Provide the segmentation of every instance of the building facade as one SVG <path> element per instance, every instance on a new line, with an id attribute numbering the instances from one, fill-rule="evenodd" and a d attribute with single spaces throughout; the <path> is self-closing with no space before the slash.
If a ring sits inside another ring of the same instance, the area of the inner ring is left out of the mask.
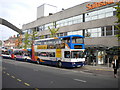
<path id="1" fill-rule="evenodd" d="M 116 37 L 115 36 L 117 33 L 117 29 L 115 26 L 115 21 L 117 20 L 115 16 L 116 12 L 115 7 L 114 9 L 115 3 L 111 2 L 103 2 L 103 5 L 99 6 L 99 4 L 95 7 L 96 4 L 93 2 L 87 2 L 70 8 L 56 13 L 52 15 L 48 16 L 42 17 L 30 23 L 26 24 L 24 24 L 22 28 L 23 32 L 29 31 L 27 32 L 31 33 L 33 28 L 35 28 L 37 32 L 38 30 L 39 36 L 40 36 L 44 35 L 46 39 L 50 37 L 50 32 L 48 28 L 48 26 L 52 27 L 53 22 L 56 22 L 57 26 L 57 28 L 59 27 L 60 29 L 57 34 L 58 38 L 60 36 L 64 36 L 74 34 L 84 35 L 85 37 L 85 44 L 88 45 L 101 45 L 109 47 L 116 46 L 118 46 L 118 41 Z"/>
<path id="2" fill-rule="evenodd" d="M 3 46 L 9 49 L 13 49 L 18 48 L 19 45 L 22 45 L 22 38 L 20 43 L 19 41 L 19 38 L 14 35 L 12 38 L 12 36 L 7 40 L 5 40 Z"/>
<path id="3" fill-rule="evenodd" d="M 116 5 L 116 3 L 112 1 L 115 1 L 113 0 L 104 0 L 100 2 L 86 2 L 76 6 L 69 8 L 53 14 L 54 15 L 45 16 L 40 18 L 40 17 L 36 20 L 27 24 L 24 24 L 22 28 L 23 32 L 26 32 L 31 33 L 34 28 L 38 33 L 40 37 L 41 36 L 44 35 L 44 38 L 49 38 L 51 33 L 50 32 L 47 26 L 52 27 L 53 23 L 54 22 L 55 22 L 57 26 L 56 28 L 60 28 L 56 35 L 57 37 L 61 36 L 72 35 L 76 34 L 85 36 L 85 45 L 88 46 L 101 46 L 108 47 L 119 46 L 118 43 L 118 38 L 116 37 L 118 29 L 114 26 L 116 25 L 115 21 L 117 21 L 117 18 L 115 17 L 116 13 L 116 9 L 114 8 Z M 103 64 L 107 62 L 105 58 L 105 54 L 104 50 L 96 50 L 96 54 L 97 58 L 96 60 L 97 64 Z"/>

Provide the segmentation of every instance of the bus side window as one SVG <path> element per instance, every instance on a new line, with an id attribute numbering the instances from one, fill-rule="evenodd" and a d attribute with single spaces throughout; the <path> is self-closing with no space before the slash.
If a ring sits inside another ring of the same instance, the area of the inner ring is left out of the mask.
<path id="1" fill-rule="evenodd" d="M 60 44 L 56 44 L 56 49 L 60 49 L 60 47 L 61 49 Z"/>
<path id="2" fill-rule="evenodd" d="M 66 58 L 70 58 L 70 51 L 65 51 L 64 54 L 65 59 Z"/>
<path id="3" fill-rule="evenodd" d="M 55 57 L 55 52 L 49 52 L 49 57 Z"/>

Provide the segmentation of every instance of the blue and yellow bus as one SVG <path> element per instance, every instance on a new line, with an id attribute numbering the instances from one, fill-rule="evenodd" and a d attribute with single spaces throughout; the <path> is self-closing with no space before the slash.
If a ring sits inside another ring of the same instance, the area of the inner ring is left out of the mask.
<path id="1" fill-rule="evenodd" d="M 66 36 L 60 37 L 50 38 L 35 40 L 34 43 L 32 51 L 32 55 L 35 55 L 34 56 L 34 57 L 32 56 L 32 60 L 32 61 L 36 61 L 39 64 L 44 64 L 55 65 L 59 67 L 80 67 L 85 65 L 85 59 L 84 54 L 85 48 L 84 41 L 84 37 L 80 35 L 68 35 L 70 36 Z"/>

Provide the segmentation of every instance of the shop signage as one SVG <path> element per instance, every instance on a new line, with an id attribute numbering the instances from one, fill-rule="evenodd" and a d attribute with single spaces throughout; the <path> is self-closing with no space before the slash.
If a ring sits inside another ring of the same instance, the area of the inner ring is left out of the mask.
<path id="1" fill-rule="evenodd" d="M 92 4 L 87 4 L 86 6 L 88 11 L 89 10 L 94 9 L 95 8 L 104 6 L 110 4 L 112 4 L 116 1 L 112 0 L 104 0 L 100 2 L 95 2 Z M 119 2 L 120 0 L 116 0 Z"/>

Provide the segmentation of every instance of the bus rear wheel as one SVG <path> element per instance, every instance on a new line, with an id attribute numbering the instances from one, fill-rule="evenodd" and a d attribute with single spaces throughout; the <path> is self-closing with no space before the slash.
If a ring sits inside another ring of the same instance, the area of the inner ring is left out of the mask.
<path id="1" fill-rule="evenodd" d="M 25 58 L 24 61 L 27 62 L 27 58 Z"/>
<path id="2" fill-rule="evenodd" d="M 58 67 L 61 68 L 62 66 L 62 62 L 60 61 L 58 61 Z"/>
<path id="3" fill-rule="evenodd" d="M 14 60 L 17 60 L 15 56 Z"/>
<path id="4" fill-rule="evenodd" d="M 40 64 L 40 59 L 37 59 L 37 64 Z"/>

